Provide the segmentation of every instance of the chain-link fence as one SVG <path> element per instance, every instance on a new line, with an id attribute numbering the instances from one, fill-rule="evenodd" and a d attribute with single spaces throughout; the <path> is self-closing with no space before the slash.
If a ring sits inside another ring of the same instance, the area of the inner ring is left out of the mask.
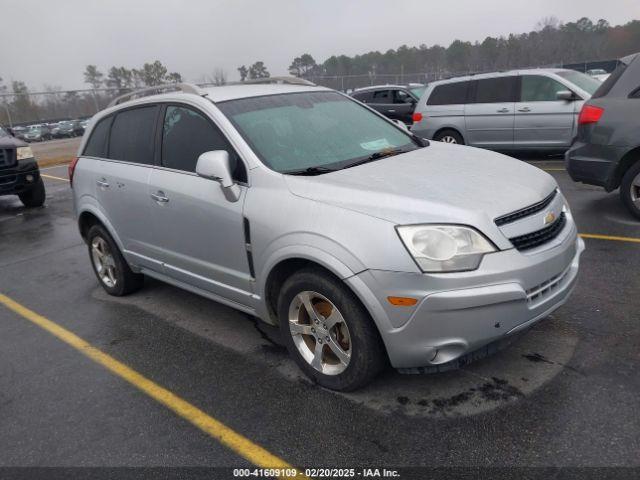
<path id="1" fill-rule="evenodd" d="M 112 99 L 130 90 L 128 89 L 106 89 L 35 92 L 5 93 L 0 95 L 0 125 L 13 127 L 37 123 L 51 123 L 63 120 L 88 118 L 106 107 Z"/>
<path id="2" fill-rule="evenodd" d="M 38 92 L 6 93 L 0 94 L 0 125 L 13 127 L 39 123 L 52 123 L 63 120 L 88 118 L 107 106 L 116 97 L 132 90 L 131 89 L 103 88 L 102 89 Z M 479 71 L 450 72 L 445 70 L 421 73 L 378 74 L 374 73 L 355 75 L 340 75 L 333 76 L 323 75 L 306 77 L 314 83 L 345 92 L 350 92 L 354 89 L 373 85 L 388 84 L 426 83 L 442 79 L 472 74 L 483 73 Z M 610 72 L 618 65 L 616 60 L 596 62 L 585 62 L 569 65 L 558 64 L 544 66 L 570 68 L 584 72 L 593 68 L 602 68 Z M 200 86 L 214 86 L 211 84 L 204 84 Z"/>

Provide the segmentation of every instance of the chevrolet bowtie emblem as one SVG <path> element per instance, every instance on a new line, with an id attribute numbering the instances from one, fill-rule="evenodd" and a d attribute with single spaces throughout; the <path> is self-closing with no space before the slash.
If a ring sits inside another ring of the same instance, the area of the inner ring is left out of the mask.
<path id="1" fill-rule="evenodd" d="M 544 225 L 548 225 L 554 222 L 556 218 L 556 215 L 552 212 L 548 212 L 544 218 Z"/>

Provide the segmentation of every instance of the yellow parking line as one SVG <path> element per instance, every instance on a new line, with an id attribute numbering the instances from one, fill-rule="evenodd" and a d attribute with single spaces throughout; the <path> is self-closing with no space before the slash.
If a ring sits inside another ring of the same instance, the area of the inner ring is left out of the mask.
<path id="1" fill-rule="evenodd" d="M 62 181 L 69 182 L 69 179 L 64 178 L 50 175 L 44 174 L 41 173 L 40 175 L 47 178 L 54 179 Z"/>
<path id="2" fill-rule="evenodd" d="M 27 308 L 8 297 L 0 293 L 0 303 L 17 314 L 23 317 L 51 334 L 138 389 L 239 455 L 255 465 L 264 468 L 294 469 L 288 463 L 253 442 L 173 393 L 150 380 L 134 370 L 93 346 L 67 329 Z M 307 478 L 298 469 L 293 477 L 284 476 L 279 478 Z"/>
<path id="3" fill-rule="evenodd" d="M 587 239 L 594 239 L 614 241 L 627 242 L 636 243 L 640 243 L 640 238 L 626 237 L 595 234 L 579 234 L 580 237 Z"/>

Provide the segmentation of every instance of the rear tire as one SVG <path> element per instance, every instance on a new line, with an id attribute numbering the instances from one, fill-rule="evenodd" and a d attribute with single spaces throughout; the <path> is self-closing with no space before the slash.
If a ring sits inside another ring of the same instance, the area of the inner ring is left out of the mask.
<path id="1" fill-rule="evenodd" d="M 123 296 L 134 292 L 138 290 L 143 286 L 144 280 L 144 275 L 133 272 L 119 250 L 116 243 L 106 229 L 101 225 L 94 225 L 89 230 L 87 237 L 88 249 L 92 267 L 100 284 L 109 295 L 118 296 Z"/>
<path id="2" fill-rule="evenodd" d="M 620 188 L 620 195 L 623 202 L 627 208 L 635 217 L 640 218 L 640 161 L 638 161 L 629 168 L 623 177 Z"/>
<path id="3" fill-rule="evenodd" d="M 281 335 L 290 354 L 304 373 L 315 382 L 326 388 L 341 391 L 351 391 L 366 385 L 380 372 L 387 362 L 386 353 L 376 327 L 368 313 L 355 296 L 339 279 L 320 269 L 305 269 L 295 273 L 285 281 L 279 294 L 278 311 Z"/>
<path id="4" fill-rule="evenodd" d="M 20 200 L 26 208 L 34 208 L 43 206 L 45 202 L 46 196 L 45 188 L 43 180 L 39 178 L 36 184 L 29 190 L 18 195 Z"/>
<path id="5" fill-rule="evenodd" d="M 439 141 L 444 143 L 464 145 L 464 140 L 462 136 L 456 131 L 452 129 L 446 129 L 437 133 L 433 140 Z"/>

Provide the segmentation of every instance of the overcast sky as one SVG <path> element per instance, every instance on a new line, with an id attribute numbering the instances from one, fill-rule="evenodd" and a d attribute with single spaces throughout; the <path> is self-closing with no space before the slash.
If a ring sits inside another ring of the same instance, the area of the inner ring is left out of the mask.
<path id="1" fill-rule="evenodd" d="M 63 0 L 56 2 L 49 0 L 3 1 L 0 10 L 0 75 L 7 83 L 13 80 L 23 80 L 33 89 L 40 89 L 46 84 L 72 89 L 85 87 L 82 74 L 87 64 L 96 64 L 104 72 L 111 66 L 138 67 L 146 61 L 160 60 L 172 71 L 179 71 L 187 81 L 200 81 L 217 67 L 225 70 L 231 80 L 237 78 L 237 66 L 263 60 L 272 75 L 285 74 L 293 57 L 308 52 L 319 62 L 334 54 L 355 54 L 375 50 L 385 51 L 402 45 L 437 44 L 447 45 L 456 38 L 473 41 L 493 36 L 530 31 L 545 16 L 555 16 L 564 21 L 574 21 L 580 17 L 605 18 L 613 25 L 640 18 L 640 0 L 445 0 L 317 0 Z"/>

